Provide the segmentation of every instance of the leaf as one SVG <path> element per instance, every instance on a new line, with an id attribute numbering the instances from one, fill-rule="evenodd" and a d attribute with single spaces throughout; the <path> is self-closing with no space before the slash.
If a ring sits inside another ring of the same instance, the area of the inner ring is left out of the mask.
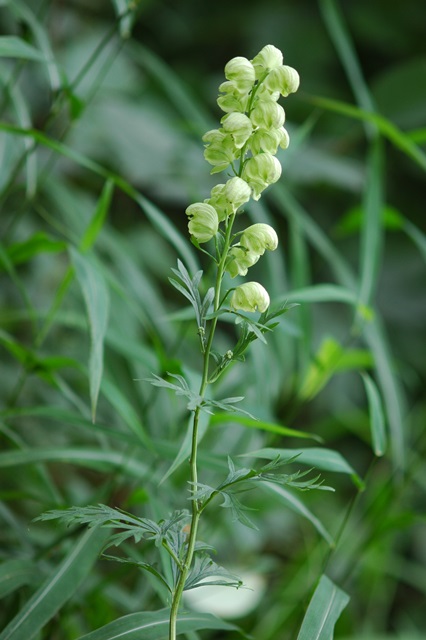
<path id="1" fill-rule="evenodd" d="M 92 419 L 95 423 L 97 405 L 103 370 L 103 352 L 105 336 L 108 324 L 109 302 L 109 293 L 102 274 L 97 266 L 86 256 L 71 248 L 70 253 L 85 302 L 89 321 L 91 341 L 89 363 L 89 375 Z"/>
<path id="2" fill-rule="evenodd" d="M 37 568 L 32 562 L 27 559 L 18 558 L 4 561 L 0 565 L 0 599 L 24 585 L 31 584 L 38 581 L 39 577 L 39 572 Z"/>
<path id="3" fill-rule="evenodd" d="M 80 585 L 90 572 L 99 554 L 107 535 L 106 531 L 94 528 L 84 533 L 78 540 L 70 552 L 59 566 L 25 604 L 19 612 L 11 621 L 0 635 L 0 640 L 30 640 L 38 635 L 48 621 L 54 617 L 63 604 L 72 597 Z"/>
<path id="4" fill-rule="evenodd" d="M 19 264 L 24 263 L 40 253 L 55 252 L 60 252 L 65 250 L 67 246 L 66 242 L 59 241 L 44 232 L 37 232 L 28 239 L 22 242 L 14 243 L 7 248 L 7 253 L 10 260 L 13 264 Z"/>
<path id="5" fill-rule="evenodd" d="M 424 170 L 426 170 L 426 155 L 419 146 L 412 141 L 409 136 L 396 127 L 392 122 L 380 115 L 360 109 L 356 106 L 332 99 L 320 97 L 313 97 L 312 102 L 322 108 L 355 119 L 373 123 L 384 137 L 390 141 L 393 145 L 404 153 L 420 166 Z"/>
<path id="6" fill-rule="evenodd" d="M 177 469 L 187 460 L 191 452 L 192 440 L 193 416 L 191 415 L 189 419 L 186 433 L 179 450 L 171 465 L 162 478 L 159 484 L 161 484 Z M 198 442 L 201 441 L 207 430 L 211 417 L 205 413 L 201 413 L 199 418 L 198 431 Z"/>
<path id="7" fill-rule="evenodd" d="M 169 621 L 169 609 L 164 609 L 159 611 L 135 613 L 120 618 L 88 634 L 82 636 L 77 640 L 142 640 L 162 640 L 168 635 Z M 182 613 L 178 615 L 177 630 L 177 635 L 205 629 L 215 629 L 231 631 L 239 631 L 237 626 L 223 621 L 210 614 L 188 613 Z"/>
<path id="8" fill-rule="evenodd" d="M 332 640 L 334 633 L 334 626 L 350 599 L 348 595 L 334 584 L 327 576 L 322 575 L 318 585 L 313 595 L 304 618 L 297 640 Z"/>
<path id="9" fill-rule="evenodd" d="M 265 431 L 288 437 L 295 437 L 305 439 L 312 439 L 321 442 L 322 440 L 319 436 L 295 429 L 291 429 L 275 423 L 233 414 L 231 417 L 228 413 L 216 413 L 211 417 L 210 422 L 212 426 L 217 425 L 237 423 L 246 427 Z"/>
<path id="10" fill-rule="evenodd" d="M 261 486 L 275 494 L 292 510 L 296 513 L 309 520 L 319 533 L 326 541 L 330 547 L 334 547 L 334 541 L 332 537 L 325 528 L 321 521 L 292 493 L 283 487 L 270 483 L 262 483 Z"/>
<path id="11" fill-rule="evenodd" d="M 87 252 L 94 244 L 103 226 L 109 210 L 114 189 L 114 184 L 112 180 L 108 179 L 105 183 L 104 187 L 100 196 L 94 213 L 88 225 L 80 242 L 79 248 L 82 253 Z"/>
<path id="12" fill-rule="evenodd" d="M 344 351 L 340 344 L 332 338 L 325 338 L 321 344 L 314 358 L 307 371 L 299 392 L 300 397 L 305 400 L 310 400 L 316 396 L 327 383 L 335 371 L 342 357 Z"/>
<path id="13" fill-rule="evenodd" d="M 43 447 L 25 450 L 0 452 L 0 468 L 9 468 L 23 465 L 36 464 L 39 462 L 59 462 L 72 464 L 93 469 L 104 472 L 107 472 L 115 469 L 127 476 L 140 479 L 146 476 L 148 472 L 148 468 L 146 464 L 135 457 L 130 457 L 128 453 L 124 453 L 119 450 L 110 451 L 108 450 L 103 451 L 98 448 L 80 447 L 81 448 L 63 447 L 51 448 Z M 149 471 L 152 475 L 152 468 Z"/>
<path id="14" fill-rule="evenodd" d="M 367 394 L 369 407 L 371 429 L 373 450 L 376 456 L 383 456 L 387 447 L 387 439 L 386 435 L 384 414 L 381 400 L 379 392 L 371 377 L 364 373 L 365 374 L 361 374 Z"/>
<path id="15" fill-rule="evenodd" d="M 294 460 L 298 464 L 302 464 L 319 469 L 330 472 L 347 474 L 353 476 L 358 486 L 362 486 L 362 481 L 351 465 L 345 459 L 340 453 L 331 449 L 323 448 L 309 447 L 311 448 L 299 449 L 264 448 L 242 455 L 245 457 L 252 457 L 273 460 L 278 456 L 283 460 Z"/>
<path id="16" fill-rule="evenodd" d="M 45 56 L 38 50 L 24 41 L 24 40 L 16 36 L 0 36 L 0 57 L 6 57 L 45 62 Z"/>

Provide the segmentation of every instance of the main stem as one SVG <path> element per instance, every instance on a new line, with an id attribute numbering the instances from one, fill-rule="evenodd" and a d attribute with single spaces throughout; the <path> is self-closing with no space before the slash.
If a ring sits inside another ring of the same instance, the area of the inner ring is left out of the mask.
<path id="1" fill-rule="evenodd" d="M 190 529 L 186 553 L 177 584 L 173 596 L 169 624 L 169 640 L 176 640 L 176 629 L 178 613 L 186 580 L 191 567 L 197 538 L 198 525 L 202 509 L 198 500 L 191 499 L 192 509 Z M 217 269 L 215 287 L 215 294 L 213 303 L 214 311 L 218 311 L 221 298 L 221 286 L 226 264 L 226 260 L 231 243 L 232 229 L 236 213 L 230 216 L 226 230 L 224 248 Z M 198 480 L 197 465 L 198 431 L 200 411 L 200 405 L 194 411 L 190 463 L 191 495 L 196 495 Z M 217 317 L 213 317 L 204 354 L 202 378 L 200 386 L 199 394 L 202 399 L 209 383 L 209 360 L 217 323 Z"/>

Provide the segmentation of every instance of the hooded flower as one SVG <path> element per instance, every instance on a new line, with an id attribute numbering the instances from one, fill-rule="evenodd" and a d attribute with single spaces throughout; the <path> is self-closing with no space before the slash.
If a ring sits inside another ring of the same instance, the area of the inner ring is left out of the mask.
<path id="1" fill-rule="evenodd" d="M 263 313 L 269 307 L 270 301 L 269 295 L 263 286 L 256 282 L 247 282 L 237 287 L 234 291 L 231 298 L 230 305 L 232 309 L 251 312 L 258 311 Z"/>
<path id="2" fill-rule="evenodd" d="M 188 228 L 190 233 L 199 243 L 203 243 L 207 242 L 215 236 L 218 231 L 219 219 L 216 211 L 214 207 L 206 203 L 193 203 L 185 210 L 190 220 L 189 221 Z"/>
<path id="3" fill-rule="evenodd" d="M 278 237 L 274 229 L 270 225 L 262 223 L 257 223 L 247 228 L 243 233 L 240 242 L 241 246 L 245 247 L 250 252 L 254 254 L 263 255 L 266 249 L 272 251 L 276 249 L 278 245 Z"/>
<path id="4" fill-rule="evenodd" d="M 227 265 L 227 270 L 233 279 L 238 275 L 245 276 L 249 268 L 255 264 L 259 260 L 260 256 L 259 254 L 252 253 L 245 248 L 236 246 L 231 248 L 228 255 L 229 257 L 229 261 Z"/>

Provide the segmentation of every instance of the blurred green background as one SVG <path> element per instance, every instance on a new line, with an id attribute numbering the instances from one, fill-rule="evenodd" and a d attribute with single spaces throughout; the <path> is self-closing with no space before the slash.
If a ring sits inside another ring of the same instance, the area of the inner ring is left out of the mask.
<path id="1" fill-rule="evenodd" d="M 192 273 L 206 263 L 189 243 L 184 212 L 189 203 L 206 198 L 216 180 L 203 158 L 202 133 L 218 126 L 217 90 L 227 61 L 238 54 L 252 59 L 265 44 L 275 44 L 301 76 L 301 90 L 284 101 L 291 144 L 280 156 L 284 174 L 247 213 L 251 220 L 272 223 L 279 233 L 281 250 L 263 258 L 251 271 L 277 301 L 297 302 L 265 345 L 255 344 L 245 363 L 236 365 L 217 387 L 217 397 L 244 395 L 244 406 L 270 427 L 252 428 L 233 417 L 215 416 L 201 443 L 200 465 L 204 480 L 218 483 L 226 472 L 226 457 L 266 447 L 303 449 L 322 446 L 342 455 L 348 466 L 320 469 L 325 481 L 337 491 L 284 495 L 260 492 L 247 497 L 258 532 L 234 523 L 225 510 L 213 507 L 202 525 L 201 538 L 217 548 L 217 562 L 249 576 L 253 583 L 254 603 L 241 604 L 231 589 L 201 607 L 229 617 L 259 640 L 295 640 L 317 579 L 325 571 L 351 598 L 336 627 L 336 639 L 373 640 L 422 638 L 426 627 L 425 418 L 426 347 L 425 204 L 426 84 L 425 9 L 421 2 L 359 1 L 167 2 L 141 1 L 134 8 L 123 0 L 79 2 L 0 1 L 1 38 L 16 37 L 34 49 L 22 51 L 14 40 L 0 40 L 0 382 L 0 596 L 0 630 L 28 610 L 31 597 L 73 549 L 81 532 L 31 520 L 47 509 L 103 502 L 158 519 L 187 504 L 187 464 L 182 445 L 189 421 L 184 402 L 142 381 L 152 374 L 182 373 L 197 386 L 200 363 L 195 327 L 168 278 L 179 257 Z M 46 598 L 48 615 L 32 614 L 31 638 L 72 640 L 124 614 L 166 606 L 166 595 L 149 574 L 106 560 L 95 561 L 98 547 L 78 555 L 63 587 L 63 603 Z M 367 372 L 383 408 L 387 437 L 385 455 L 379 455 L 377 413 L 369 402 L 360 372 Z M 270 425 L 299 429 L 322 441 L 286 437 Z M 222 326 L 218 347 L 232 349 L 235 333 L 232 325 Z M 148 545 L 125 551 L 138 559 L 153 560 L 157 551 Z M 14 636 L 0 634 L 0 639 L 31 637 L 22 623 Z M 100 388 L 95 424 L 90 420 L 98 383 Z M 207 630 L 198 637 L 223 638 Z M 95 338 L 103 345 L 101 349 L 93 356 Z"/>

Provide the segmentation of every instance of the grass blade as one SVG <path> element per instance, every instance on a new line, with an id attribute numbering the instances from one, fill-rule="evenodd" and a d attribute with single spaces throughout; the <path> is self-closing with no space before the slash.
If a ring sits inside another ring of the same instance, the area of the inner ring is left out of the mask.
<path id="1" fill-rule="evenodd" d="M 159 611 L 135 613 L 125 616 L 101 628 L 83 636 L 78 640 L 142 640 L 159 640 L 167 637 L 169 622 L 169 609 L 164 609 Z M 177 631 L 178 635 L 204 629 L 215 629 L 233 631 L 239 630 L 235 625 L 223 621 L 210 614 L 192 613 L 181 613 L 178 618 Z"/>
<path id="2" fill-rule="evenodd" d="M 375 124 L 382 135 L 394 145 L 398 149 L 404 153 L 426 171 L 426 154 L 411 140 L 410 136 L 404 133 L 391 122 L 387 119 L 379 114 L 368 112 L 355 106 L 336 100 L 320 97 L 314 97 L 310 100 L 318 106 L 327 110 L 358 120 Z"/>
<path id="3" fill-rule="evenodd" d="M 0 36 L 0 57 L 13 58 L 44 62 L 45 58 L 43 54 L 34 47 L 25 42 L 24 40 L 16 36 Z"/>
<path id="4" fill-rule="evenodd" d="M 89 374 L 92 420 L 95 421 L 97 404 L 102 376 L 103 368 L 103 354 L 104 340 L 108 324 L 109 296 L 107 286 L 101 273 L 94 263 L 71 247 L 70 253 L 85 302 L 89 320 L 91 342 L 89 362 Z"/>
<path id="5" fill-rule="evenodd" d="M 311 600 L 300 630 L 297 640 L 332 640 L 334 633 L 334 626 L 341 613 L 349 601 L 349 596 L 335 585 L 327 576 L 323 575 L 320 580 Z"/>
<path id="6" fill-rule="evenodd" d="M 366 374 L 361 374 L 365 387 L 368 399 L 370 417 L 372 440 L 373 449 L 376 456 L 383 456 L 387 447 L 387 442 L 383 409 L 379 392 L 371 377 Z"/>
<path id="7" fill-rule="evenodd" d="M 30 640 L 37 636 L 46 623 L 54 616 L 64 603 L 70 599 L 91 570 L 93 565 L 102 549 L 109 532 L 103 529 L 94 528 L 85 532 L 64 560 L 27 602 L 24 606 L 3 631 L 0 635 L 0 640 Z"/>
<path id="8" fill-rule="evenodd" d="M 42 462 L 59 462 L 73 464 L 81 467 L 93 469 L 102 472 L 109 472 L 112 470 L 117 470 L 127 476 L 140 479 L 148 474 L 146 465 L 128 452 L 122 452 L 118 450 L 101 450 L 97 448 L 82 447 L 78 448 L 67 447 L 59 448 L 38 448 L 0 453 L 0 468 L 11 468 L 19 466 L 35 464 Z"/>
<path id="9" fill-rule="evenodd" d="M 295 495 L 281 486 L 266 482 L 262 483 L 262 488 L 270 491 L 278 495 L 281 500 L 286 504 L 286 506 L 299 515 L 311 522 L 311 523 L 328 544 L 330 547 L 334 547 L 334 540 L 322 523 Z"/>
<path id="10" fill-rule="evenodd" d="M 237 423 L 249 428 L 262 430 L 270 433 L 274 433 L 286 437 L 291 437 L 311 439 L 321 442 L 323 440 L 317 435 L 282 426 L 282 425 L 263 420 L 253 419 L 245 416 L 235 415 L 230 416 L 229 413 L 221 413 L 219 412 L 210 417 L 210 426 L 216 425 Z"/>

